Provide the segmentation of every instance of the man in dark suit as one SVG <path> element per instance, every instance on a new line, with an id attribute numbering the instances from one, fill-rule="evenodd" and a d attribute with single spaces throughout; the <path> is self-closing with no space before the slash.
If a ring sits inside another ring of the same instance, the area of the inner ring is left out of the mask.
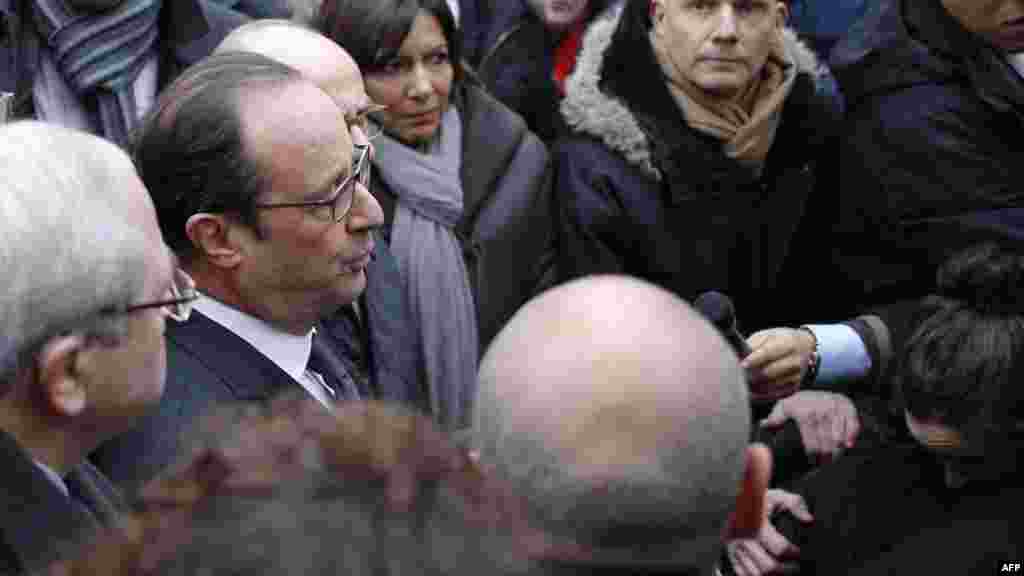
<path id="1" fill-rule="evenodd" d="M 0 574 L 35 570 L 71 552 L 102 527 L 113 527 L 124 507 L 117 489 L 86 461 L 87 454 L 104 441 L 128 429 L 139 416 L 158 402 L 163 390 L 165 369 L 164 315 L 188 315 L 188 287 L 175 272 L 174 258 L 163 242 L 151 202 L 128 158 L 114 146 L 90 135 L 33 121 L 0 128 L 0 170 L 6 179 L 0 207 L 0 260 L 4 269 L 0 281 L 0 411 Z"/>
<path id="2" fill-rule="evenodd" d="M 419 376 L 424 369 L 419 352 L 419 345 L 397 262 L 384 242 L 375 245 L 375 259 L 367 266 L 367 287 L 359 299 L 350 306 L 343 307 L 325 322 L 325 327 L 343 348 L 343 358 L 348 368 L 366 381 L 374 397 L 409 404 L 423 411 L 429 411 L 429 401 Z M 245 24 L 232 32 L 217 48 L 216 52 L 243 51 L 261 54 L 296 69 L 328 93 L 346 116 L 354 145 L 372 145 L 372 140 L 381 130 L 367 122 L 367 114 L 376 106 L 366 93 L 361 72 L 352 57 L 336 43 L 309 28 L 285 20 L 260 20 Z"/>
<path id="3" fill-rule="evenodd" d="M 93 460 L 116 482 L 126 488 L 142 483 L 176 459 L 180 437 L 210 405 L 229 400 L 266 401 L 278 391 L 301 388 L 327 408 L 339 400 L 369 397 L 368 387 L 347 369 L 325 329 L 316 330 L 320 320 L 353 303 L 366 288 L 365 271 L 374 249 L 372 231 L 383 223 L 382 211 L 367 189 L 369 148 L 353 145 L 342 111 L 326 93 L 293 69 L 257 54 L 234 52 L 212 56 L 188 70 L 164 92 L 132 146 L 135 163 L 154 200 L 162 230 L 201 293 L 191 320 L 168 329 L 168 385 L 161 407 L 131 431 L 100 448 Z"/>
<path id="4" fill-rule="evenodd" d="M 210 0 L 0 0 L 0 91 L 15 93 L 13 116 L 21 118 L 34 118 L 95 133 L 119 143 L 124 142 L 128 133 L 155 100 L 159 90 L 177 76 L 181 70 L 208 55 L 229 31 L 248 20 L 243 14 Z"/>

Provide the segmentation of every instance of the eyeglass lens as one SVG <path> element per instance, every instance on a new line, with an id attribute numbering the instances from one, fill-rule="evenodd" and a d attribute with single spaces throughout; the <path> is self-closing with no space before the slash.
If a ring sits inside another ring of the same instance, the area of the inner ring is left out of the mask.
<path id="1" fill-rule="evenodd" d="M 188 320 L 196 293 L 193 280 L 183 270 L 177 269 L 174 275 L 174 280 L 170 290 L 170 300 L 178 300 L 178 302 L 165 306 L 165 310 L 168 316 L 173 319 L 180 322 L 184 322 Z"/>
<path id="2" fill-rule="evenodd" d="M 368 187 L 369 183 L 369 164 L 368 160 L 369 152 L 369 147 L 355 148 L 356 154 L 353 163 L 352 174 L 343 183 L 333 208 L 333 216 L 335 221 L 339 222 L 346 217 L 354 202 L 355 188 L 355 183 L 358 181 L 363 187 Z"/>

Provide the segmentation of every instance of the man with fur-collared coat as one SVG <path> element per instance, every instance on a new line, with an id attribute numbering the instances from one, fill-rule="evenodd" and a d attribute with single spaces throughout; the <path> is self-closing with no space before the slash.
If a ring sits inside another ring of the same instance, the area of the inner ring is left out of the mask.
<path id="1" fill-rule="evenodd" d="M 835 157 L 830 151 L 843 104 L 830 73 L 785 25 L 786 5 L 774 0 L 727 1 L 709 0 L 629 0 L 589 26 L 574 73 L 569 77 L 561 112 L 572 133 L 554 148 L 559 226 L 559 271 L 564 279 L 595 273 L 626 273 L 653 281 L 690 300 L 708 289 L 726 293 L 734 300 L 744 331 L 807 317 L 805 280 L 815 272 L 804 267 L 815 262 L 816 212 L 833 202 Z"/>

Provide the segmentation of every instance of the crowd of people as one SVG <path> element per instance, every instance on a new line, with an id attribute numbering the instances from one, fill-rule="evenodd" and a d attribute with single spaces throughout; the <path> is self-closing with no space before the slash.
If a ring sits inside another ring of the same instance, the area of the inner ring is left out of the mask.
<path id="1" fill-rule="evenodd" d="M 906 0 L 831 3 L 805 0 L 0 0 L 0 267 L 0 575 L 435 574 L 888 574 L 910 570 L 949 574 L 1003 573 L 1024 555 L 1024 517 L 1016 513 L 1024 437 L 1024 0 Z"/>

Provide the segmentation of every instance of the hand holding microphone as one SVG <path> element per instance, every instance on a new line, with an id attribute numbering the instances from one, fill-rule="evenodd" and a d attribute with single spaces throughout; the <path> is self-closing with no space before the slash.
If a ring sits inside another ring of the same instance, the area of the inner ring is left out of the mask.
<path id="1" fill-rule="evenodd" d="M 772 401 L 791 395 L 798 390 L 808 366 L 807 360 L 813 353 L 816 345 L 813 334 L 804 329 L 776 328 L 760 331 L 745 340 L 736 327 L 736 313 L 732 301 L 724 294 L 714 291 L 702 293 L 694 302 L 694 307 L 716 326 L 733 348 L 741 360 L 741 365 L 747 371 L 752 400 L 756 402 Z"/>
<path id="2" fill-rule="evenodd" d="M 809 330 L 790 328 L 773 328 L 754 333 L 748 340 L 753 350 L 751 354 L 743 360 L 742 366 L 747 370 L 753 401 L 772 401 L 792 395 L 799 390 L 812 361 L 817 343 L 814 336 Z"/>

